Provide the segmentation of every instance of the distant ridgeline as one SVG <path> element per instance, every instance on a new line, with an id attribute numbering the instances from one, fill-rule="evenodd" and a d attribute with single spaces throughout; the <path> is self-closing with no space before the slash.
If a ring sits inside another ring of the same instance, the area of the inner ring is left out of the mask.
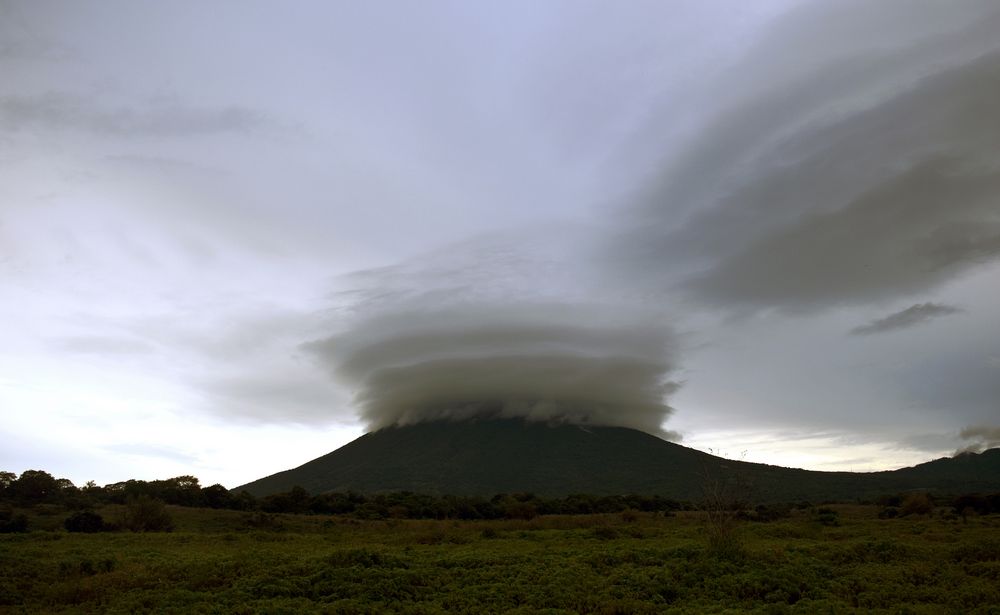
<path id="1" fill-rule="evenodd" d="M 312 494 L 334 492 L 383 493 L 404 491 L 431 495 L 490 496 L 500 493 L 532 493 L 542 497 L 564 497 L 572 494 L 611 495 L 638 494 L 692 502 L 700 500 L 708 489 L 725 488 L 754 503 L 870 500 L 883 494 L 922 490 L 945 494 L 1000 492 L 1000 449 L 943 458 L 908 468 L 874 473 L 818 472 L 730 460 L 710 455 L 629 428 L 542 424 L 512 419 L 453 422 L 435 422 L 387 428 L 365 435 L 336 450 L 299 467 L 263 478 L 233 489 L 260 497 L 301 488 Z"/>

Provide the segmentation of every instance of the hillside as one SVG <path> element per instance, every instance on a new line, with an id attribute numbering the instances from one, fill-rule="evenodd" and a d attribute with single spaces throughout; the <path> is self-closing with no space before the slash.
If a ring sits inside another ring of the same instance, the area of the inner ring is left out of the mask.
<path id="1" fill-rule="evenodd" d="M 492 420 L 484 421 L 427 423 L 383 429 L 363 436 L 334 451 L 305 464 L 237 487 L 258 496 L 285 491 L 297 485 L 312 493 L 339 491 L 377 492 L 410 491 L 418 493 L 491 496 L 497 493 L 530 492 L 551 497 L 579 493 L 601 495 L 635 493 L 661 495 L 683 501 L 701 498 L 706 484 L 741 484 L 738 490 L 756 501 L 847 500 L 913 489 L 926 489 L 956 493 L 1000 490 L 1000 449 L 942 459 L 895 471 L 870 473 L 818 472 L 728 460 L 663 440 L 640 431 L 617 427 L 583 427 L 571 425 L 548 425 L 517 420 Z"/>

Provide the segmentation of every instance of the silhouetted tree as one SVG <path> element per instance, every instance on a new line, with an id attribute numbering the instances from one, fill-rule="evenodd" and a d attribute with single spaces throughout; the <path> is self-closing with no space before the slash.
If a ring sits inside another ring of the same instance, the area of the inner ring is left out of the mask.
<path id="1" fill-rule="evenodd" d="M 215 484 L 201 490 L 200 496 L 205 506 L 217 509 L 228 508 L 232 508 L 233 495 L 224 487 L 220 484 Z"/>
<path id="2" fill-rule="evenodd" d="M 55 478 L 46 472 L 37 470 L 26 470 L 10 486 L 15 498 L 26 504 L 34 504 L 57 499 L 60 492 L 60 485 Z"/>
<path id="3" fill-rule="evenodd" d="M 8 490 L 17 478 L 16 474 L 12 472 L 0 471 L 0 497 L 6 497 L 9 495 Z"/>

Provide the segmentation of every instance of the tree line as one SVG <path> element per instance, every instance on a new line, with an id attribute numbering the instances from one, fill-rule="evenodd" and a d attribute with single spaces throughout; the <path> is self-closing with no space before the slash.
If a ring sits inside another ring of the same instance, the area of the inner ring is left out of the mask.
<path id="1" fill-rule="evenodd" d="M 354 492 L 311 494 L 299 486 L 288 491 L 258 498 L 246 491 L 234 492 L 219 484 L 202 487 L 198 478 L 188 475 L 161 480 L 146 481 L 134 479 L 100 486 L 91 481 L 79 488 L 66 478 L 56 478 L 42 470 L 27 470 L 19 476 L 10 472 L 0 472 L 0 500 L 10 505 L 25 506 L 52 504 L 74 509 L 84 509 L 104 504 L 123 504 L 139 498 L 155 499 L 169 505 L 275 513 L 352 515 L 361 518 L 467 519 L 529 518 L 542 514 L 584 514 L 613 513 L 629 510 L 661 512 L 693 508 L 690 504 L 658 496 L 633 495 L 613 496 L 575 495 L 559 498 L 544 498 L 531 493 L 498 494 L 490 498 L 471 496 L 432 495 L 404 492 L 365 494 Z"/>
<path id="2" fill-rule="evenodd" d="M 333 515 L 344 515 L 367 519 L 396 518 L 425 519 L 526 519 L 549 514 L 580 515 L 636 511 L 666 513 L 681 510 L 704 509 L 702 503 L 682 502 L 655 495 L 618 495 L 602 496 L 582 494 L 547 499 L 531 493 L 498 494 L 490 498 L 471 496 L 436 495 L 403 492 L 368 494 L 352 492 L 311 494 L 302 487 L 258 498 L 246 491 L 234 492 L 219 484 L 202 487 L 198 478 L 188 475 L 154 481 L 130 480 L 99 486 L 92 481 L 79 488 L 69 480 L 38 470 L 26 470 L 19 476 L 11 472 L 0 472 L 0 531 L 26 531 L 27 518 L 12 514 L 11 507 L 27 508 L 38 505 L 55 505 L 83 513 L 105 504 L 123 504 L 131 518 L 122 522 L 126 529 L 169 526 L 162 510 L 163 505 L 235 510 L 252 512 Z M 922 493 L 924 506 L 950 506 L 961 515 L 1000 513 L 1000 494 L 968 494 L 934 500 Z M 898 511 L 905 515 L 917 499 L 897 495 L 883 497 L 876 501 L 891 518 Z M 92 516 L 80 515 L 74 523 L 86 528 L 98 523 Z M 748 512 L 763 519 L 773 507 Z"/>

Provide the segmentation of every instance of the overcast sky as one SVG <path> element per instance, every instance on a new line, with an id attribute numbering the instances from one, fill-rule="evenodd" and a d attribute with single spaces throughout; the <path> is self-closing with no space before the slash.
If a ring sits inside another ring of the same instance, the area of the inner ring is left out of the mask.
<path id="1" fill-rule="evenodd" d="M 825 470 L 885 470 L 1000 443 L 1000 44 L 1000 6 L 992 0 L 568 2 L 67 2 L 0 0 L 0 470 L 43 469 L 80 483 L 191 475 L 232 486 L 301 464 L 374 428 L 427 420 L 495 416 L 631 426 L 732 458 Z"/>

